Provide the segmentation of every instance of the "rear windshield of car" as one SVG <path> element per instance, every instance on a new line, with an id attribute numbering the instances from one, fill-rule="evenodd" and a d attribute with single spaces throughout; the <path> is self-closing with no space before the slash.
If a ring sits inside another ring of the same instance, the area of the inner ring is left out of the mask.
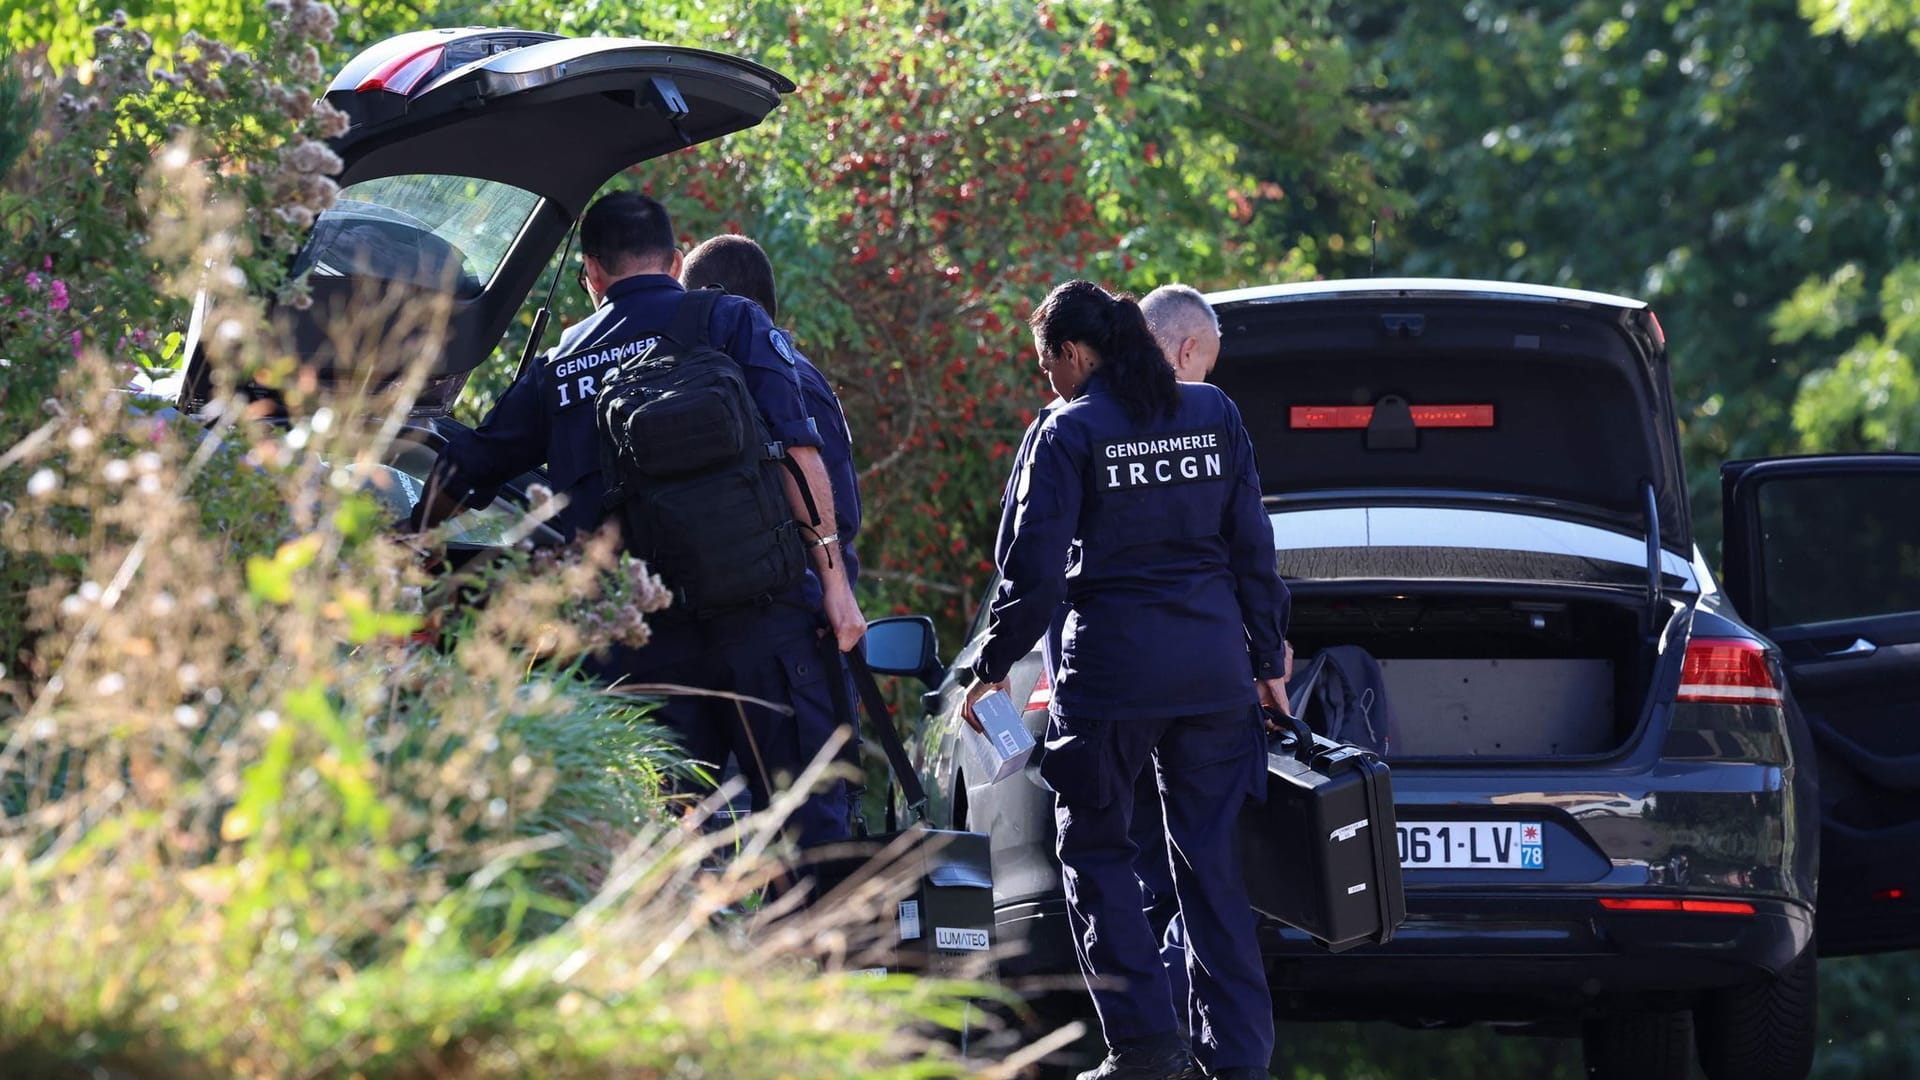
<path id="1" fill-rule="evenodd" d="M 400 175 L 367 180 L 342 189 L 333 208 L 322 213 L 295 269 L 321 276 L 361 276 L 450 291 L 466 299 L 477 295 L 488 286 L 541 200 L 535 193 L 492 181 L 448 175 Z"/>
<path id="2" fill-rule="evenodd" d="M 1539 515 L 1441 507 L 1437 506 L 1309 508 L 1271 513 L 1278 568 L 1283 577 L 1306 580 L 1376 579 L 1559 582 L 1640 587 L 1646 583 L 1645 539 L 1575 522 Z M 1698 591 L 1691 564 L 1675 552 L 1662 552 L 1663 588 Z"/>
<path id="3" fill-rule="evenodd" d="M 1639 587 L 1647 581 L 1645 569 L 1607 560 L 1552 553 L 1409 546 L 1378 548 L 1308 548 L 1277 551 L 1277 565 L 1282 577 L 1298 580 L 1461 580 L 1551 582 Z M 1665 572 L 1662 583 L 1665 588 L 1691 590 L 1691 579 Z"/>
<path id="4" fill-rule="evenodd" d="M 1342 492 L 1474 492 L 1543 500 L 1600 511 L 1624 526 L 1641 526 L 1648 518 L 1647 484 L 1651 479 L 1664 541 L 1674 551 L 1692 547 L 1684 478 L 1666 394 L 1666 372 L 1618 309 L 1502 299 L 1409 297 L 1237 303 L 1221 307 L 1222 346 L 1212 380 L 1236 403 L 1254 446 L 1264 493 L 1279 495 Z"/>

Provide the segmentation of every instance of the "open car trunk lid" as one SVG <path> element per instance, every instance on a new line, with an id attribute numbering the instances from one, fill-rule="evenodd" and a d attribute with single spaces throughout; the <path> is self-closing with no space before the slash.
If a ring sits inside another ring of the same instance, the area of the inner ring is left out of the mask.
<path id="1" fill-rule="evenodd" d="M 1432 279 L 1372 279 L 1239 290 L 1210 296 L 1222 325 L 1222 351 L 1214 379 L 1237 403 L 1258 453 L 1264 493 L 1286 501 L 1305 499 L 1368 505 L 1491 501 L 1648 537 L 1650 516 L 1657 516 L 1660 546 L 1687 557 L 1693 541 L 1661 330 L 1642 302 L 1603 294 L 1507 283 Z"/>
<path id="2" fill-rule="evenodd" d="M 445 415 L 473 370 L 490 356 L 587 202 L 615 173 L 636 163 L 756 125 L 795 87 L 786 77 L 743 58 L 636 39 L 572 38 L 496 27 L 406 33 L 374 45 L 344 66 L 325 96 L 352 119 L 349 129 L 331 143 L 343 161 L 340 202 L 320 216 L 293 266 L 307 276 L 314 302 L 307 311 L 277 306 L 271 316 L 291 330 L 297 360 L 318 385 L 391 379 L 425 351 L 431 364 L 427 386 L 416 400 L 415 415 Z M 207 404 L 212 382 L 196 335 L 191 335 L 182 404 L 192 412 Z M 344 318 L 358 327 L 352 355 L 344 355 L 331 335 Z M 366 334 L 368 311 L 390 312 L 384 331 Z"/>

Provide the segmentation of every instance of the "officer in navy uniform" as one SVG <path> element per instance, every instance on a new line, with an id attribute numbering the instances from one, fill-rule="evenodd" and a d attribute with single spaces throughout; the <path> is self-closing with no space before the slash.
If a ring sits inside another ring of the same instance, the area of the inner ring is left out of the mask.
<path id="1" fill-rule="evenodd" d="M 805 404 L 818 429 L 821 459 L 831 482 L 840 552 L 849 584 L 857 586 L 859 566 L 854 543 L 861 525 L 862 509 L 850 430 L 841 403 L 827 378 L 794 343 L 791 333 L 778 324 L 777 286 L 771 262 L 763 248 L 751 238 L 736 234 L 719 234 L 704 241 L 687 254 L 679 279 L 691 289 L 715 286 L 760 305 L 775 326 L 774 348 L 794 365 Z"/>
<path id="2" fill-rule="evenodd" d="M 796 775 L 821 751 L 837 722 L 817 639 L 822 614 L 834 643 L 843 651 L 858 643 L 865 629 L 838 551 L 833 493 L 818 449 L 822 440 L 805 404 L 793 357 L 781 353 L 779 336 L 760 307 L 739 297 L 721 297 L 712 309 L 708 339 L 738 362 L 768 430 L 801 469 L 820 518 L 810 550 L 814 572 L 771 602 L 697 620 L 671 608 L 650 617 L 652 637 L 640 650 L 617 647 L 588 665 L 596 676 L 636 684 L 666 684 L 735 694 L 790 705 L 792 716 L 732 698 L 674 693 L 657 716 L 678 735 L 692 759 L 718 763 L 735 754 L 758 810 L 783 778 Z M 425 529 L 469 506 L 485 505 L 508 480 L 545 464 L 553 489 L 567 501 L 552 523 L 566 536 L 600 527 L 607 481 L 602 478 L 594 412 L 594 359 L 620 356 L 617 346 L 650 338 L 667 327 L 686 292 L 677 279 L 682 263 L 667 210 L 654 199 L 620 191 L 597 200 L 581 220 L 582 281 L 598 307 L 508 390 L 478 429 L 453 437 L 437 462 L 414 522 Z M 837 784 L 815 791 L 789 824 L 804 846 L 849 836 L 844 790 Z M 800 522 L 812 517 L 797 484 L 788 482 L 789 505 Z"/>
<path id="3" fill-rule="evenodd" d="M 1265 743 L 1259 705 L 1285 710 L 1285 632 L 1290 598 L 1277 573 L 1250 440 L 1231 401 L 1211 385 L 1178 383 L 1134 302 L 1079 280 L 1055 288 L 1031 318 L 1042 370 L 1063 402 L 1040 420 L 1011 485 L 1013 502 L 995 548 L 1002 579 L 962 713 L 974 726 L 973 703 L 1004 685 L 1008 671 L 1044 633 L 1063 599 L 1068 605 L 1041 776 L 1056 793 L 1057 839 L 1075 945 L 1110 1053 L 1080 1080 L 1264 1077 L 1273 1047 L 1272 1008 L 1234 839 L 1240 806 L 1264 789 Z M 1137 777 L 1146 767 L 1157 769 L 1196 1003 L 1197 1072 L 1142 903 L 1130 831 Z"/>
<path id="4" fill-rule="evenodd" d="M 819 431 L 821 460 L 831 481 L 840 554 L 849 586 L 857 586 L 859 565 L 854 545 L 863 519 L 857 472 L 853 459 L 851 433 L 840 401 L 826 377 L 794 343 L 789 332 L 777 324 L 779 310 L 775 274 L 765 250 L 751 238 L 736 234 L 719 234 L 704 241 L 687 254 L 679 278 L 690 289 L 717 287 L 758 304 L 775 324 L 773 345 L 795 367 L 805 404 Z M 839 672 L 846 696 L 836 701 L 848 721 L 850 740 L 845 759 L 858 763 L 859 732 L 852 711 L 855 696 L 848 672 Z M 859 786 L 849 786 L 850 813 L 859 814 Z M 836 657 L 826 658 L 833 667 L 842 666 Z"/>

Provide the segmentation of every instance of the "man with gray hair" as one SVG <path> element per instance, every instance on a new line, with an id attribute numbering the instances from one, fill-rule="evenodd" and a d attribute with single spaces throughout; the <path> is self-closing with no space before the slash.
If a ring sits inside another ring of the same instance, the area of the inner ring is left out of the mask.
<path id="1" fill-rule="evenodd" d="M 1217 361 L 1220 348 L 1220 332 L 1217 316 L 1202 294 L 1190 286 L 1170 283 L 1155 289 L 1142 299 L 1140 306 L 1151 330 L 1173 368 L 1177 379 L 1184 382 L 1205 382 Z"/>

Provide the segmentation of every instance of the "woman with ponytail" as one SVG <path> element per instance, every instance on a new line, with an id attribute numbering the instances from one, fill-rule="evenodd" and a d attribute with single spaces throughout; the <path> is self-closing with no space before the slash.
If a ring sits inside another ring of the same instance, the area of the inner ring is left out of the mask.
<path id="1" fill-rule="evenodd" d="M 1241 804 L 1264 789 L 1265 749 L 1260 705 L 1285 710 L 1287 591 L 1278 575 L 1251 444 L 1234 404 L 1213 385 L 1177 383 L 1136 302 L 1081 280 L 1054 288 L 1030 318 L 1041 368 L 1060 400 L 1029 431 L 1005 494 L 996 558 L 1002 577 L 962 714 L 977 728 L 972 704 L 1003 685 L 1011 666 L 1029 652 L 1065 601 L 1067 612 L 1040 775 L 1056 793 L 1057 840 L 1075 945 L 1109 1048 L 1107 1059 L 1080 1080 L 1263 1079 L 1273 1046 L 1272 1011 L 1234 837 Z M 1175 1002 L 1142 903 L 1129 833 L 1137 778 L 1154 769 L 1173 855 L 1173 876 L 1187 935 L 1192 1002 Z"/>

